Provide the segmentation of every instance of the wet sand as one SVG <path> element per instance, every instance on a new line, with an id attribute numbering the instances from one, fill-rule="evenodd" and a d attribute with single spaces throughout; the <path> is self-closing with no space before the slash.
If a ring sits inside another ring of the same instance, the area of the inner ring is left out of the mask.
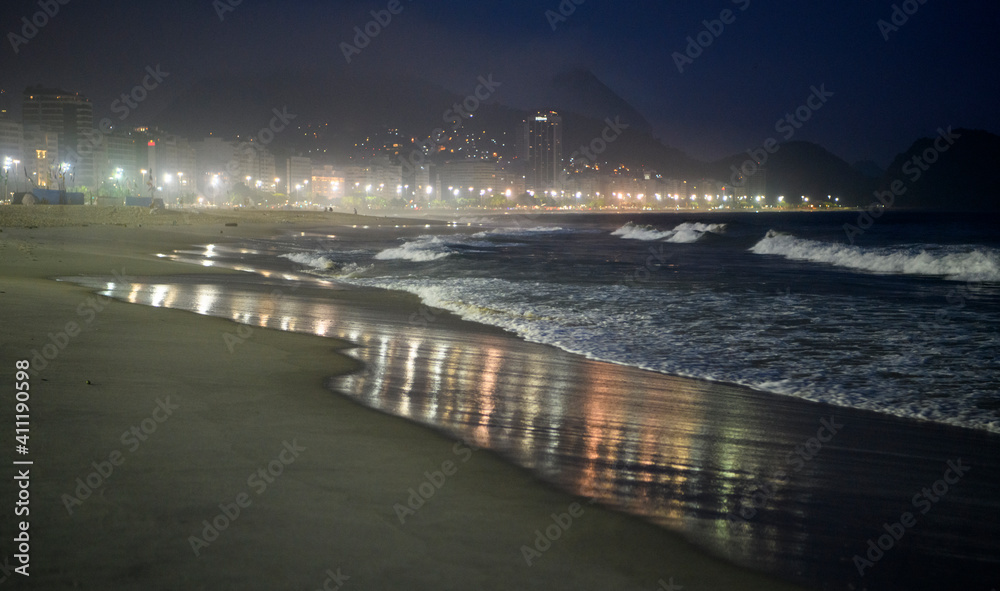
<path id="1" fill-rule="evenodd" d="M 341 339 L 358 345 L 347 353 L 364 363 L 362 370 L 330 380 L 330 388 L 374 409 L 424 424 L 465 443 L 424 467 L 432 472 L 450 460 L 460 474 L 488 449 L 530 470 L 536 477 L 585 500 L 580 507 L 603 506 L 631 513 L 684 535 L 715 555 L 819 589 L 892 589 L 989 588 L 999 554 L 995 492 L 1000 488 L 1000 438 L 992 434 L 814 403 L 728 385 L 674 377 L 586 359 L 423 307 L 407 294 L 305 285 L 293 290 L 258 285 L 256 277 L 191 277 L 153 278 L 107 292 L 138 304 L 175 307 L 232 318 L 253 327 L 273 327 Z M 435 480 L 417 470 L 405 491 L 425 485 L 431 494 L 424 499 L 399 492 L 386 501 L 395 506 L 397 523 L 408 531 L 437 536 L 456 508 L 439 506 L 438 497 L 451 485 L 446 477 L 441 491 L 429 488 Z M 868 542 L 894 531 L 901 535 L 888 548 L 868 559 Z M 588 528 L 582 516 L 579 528 L 592 536 L 573 551 L 583 555 L 606 534 Z M 916 524 L 896 527 L 908 511 Z"/>
<path id="2" fill-rule="evenodd" d="M 325 388 L 328 378 L 360 367 L 342 353 L 345 341 L 260 327 L 242 332 L 233 320 L 97 298 L 89 288 L 51 279 L 58 276 L 106 276 L 113 282 L 142 283 L 145 276 L 204 276 L 203 285 L 215 283 L 227 272 L 156 259 L 153 255 L 212 240 L 271 235 L 288 225 L 139 227 L 105 226 L 13 229 L 0 218 L 0 305 L 2 374 L 13 384 L 13 362 L 56 347 L 31 378 L 30 501 L 30 580 L 4 572 L 12 589 L 318 589 L 343 583 L 342 589 L 657 589 L 672 581 L 686 589 L 789 589 L 793 586 L 709 556 L 676 533 L 553 487 L 488 450 L 476 450 L 410 421 L 375 412 Z M 385 299 L 350 302 L 330 326 L 365 325 L 349 312 L 367 306 L 385 310 L 414 303 L 388 294 Z M 489 328 L 451 330 L 452 344 L 501 337 L 514 355 L 528 354 L 528 346 Z M 438 481 L 437 471 L 448 475 L 418 509 L 401 521 L 398 507 L 429 480 Z M 9 465 L 0 492 L 8 507 L 0 520 L 4 532 L 14 531 L 15 472 Z M 529 567 L 522 549 L 555 524 L 557 540 L 539 548 Z M 0 445 L 13 449 L 13 406 L 5 403 Z M 471 352 L 455 367 L 477 381 L 476 357 Z M 405 378 L 405 359 L 392 355 L 403 363 L 382 376 L 390 382 Z M 17 566 L 10 539 L 0 545 L 10 567 Z M 388 333 L 404 339 L 411 328 L 390 322 Z M 291 294 L 274 303 L 276 317 L 296 299 Z M 432 372 L 434 362 L 419 357 L 424 372 Z"/>

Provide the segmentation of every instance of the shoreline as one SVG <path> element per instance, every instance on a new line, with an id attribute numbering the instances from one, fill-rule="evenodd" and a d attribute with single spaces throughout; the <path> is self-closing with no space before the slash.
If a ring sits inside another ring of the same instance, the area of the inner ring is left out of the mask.
<path id="1" fill-rule="evenodd" d="M 400 525 L 392 508 L 444 461 L 456 461 L 454 441 L 414 423 L 375 412 L 325 389 L 326 378 L 357 366 L 340 353 L 348 344 L 334 339 L 256 328 L 235 354 L 227 351 L 222 335 L 238 326 L 229 320 L 112 301 L 81 315 L 93 293 L 83 287 L 52 281 L 53 276 L 106 275 L 116 270 L 127 276 L 218 274 L 222 271 L 155 259 L 151 255 L 210 239 L 270 235 L 291 225 L 184 225 L 175 228 L 89 227 L 27 230 L 1 225 L 4 336 L 0 358 L 10 363 L 47 344 L 73 321 L 82 328 L 32 381 L 32 539 L 32 581 L 47 588 L 200 588 L 307 589 L 322 587 L 328 571 L 348 576 L 360 586 L 439 589 L 504 588 L 653 589 L 662 578 L 692 589 L 791 589 L 796 587 L 709 556 L 677 535 L 634 517 L 582 502 L 583 519 L 530 568 L 522 562 L 519 547 L 530 543 L 535 532 L 582 500 L 541 483 L 532 475 L 483 449 L 442 487 L 419 516 L 427 527 Z M 189 539 L 239 499 L 250 502 L 197 557 Z M 117 450 L 123 460 L 78 506 L 64 498 Z M 3 479 L 2 498 L 14 497 L 13 480 Z M 143 439 L 126 437 L 124 432 L 147 425 Z M 261 469 L 271 470 L 273 482 L 252 480 Z M 175 413 L 164 417 L 161 403 L 177 405 Z M 4 445 L 13 445 L 11 428 L 0 434 Z M 303 230 L 331 222 L 299 221 Z M 293 458 L 286 443 L 307 449 Z M 5 512 L 4 527 L 13 526 L 11 513 Z"/>
<path id="2" fill-rule="evenodd" d="M 940 463 L 963 458 L 977 467 L 977 476 L 963 482 L 959 504 L 935 512 L 936 525 L 909 538 L 922 552 L 920 563 L 937 555 L 926 545 L 939 531 L 984 529 L 967 518 L 988 510 L 989 491 L 998 486 L 996 435 L 780 396 L 736 386 L 678 377 L 586 359 L 547 345 L 528 342 L 508 332 L 442 313 L 421 329 L 408 314 L 417 312 L 420 300 L 409 294 L 379 289 L 306 289 L 284 299 L 266 297 L 271 287 L 220 277 L 211 280 L 157 278 L 139 289 L 135 302 L 152 306 L 152 298 L 165 297 L 177 308 L 192 310 L 209 294 L 227 292 L 212 313 L 226 317 L 233 311 L 253 326 L 267 313 L 270 323 L 308 334 L 315 330 L 361 344 L 353 353 L 366 365 L 362 371 L 331 380 L 331 389 L 390 416 L 401 416 L 444 435 L 488 448 L 575 498 L 590 498 L 681 533 L 718 557 L 752 567 L 775 560 L 774 547 L 792 550 L 772 570 L 794 577 L 795 573 L 810 572 L 817 587 L 832 589 L 851 574 L 850 555 L 835 559 L 845 546 L 870 536 L 873 516 L 898 512 L 894 499 L 905 499 L 932 480 Z M 908 574 L 906 554 L 881 566 L 865 583 L 885 582 L 901 576 L 912 589 L 935 588 L 961 570 Z M 996 546 L 983 531 L 973 538 L 983 553 Z M 399 519 L 412 517 L 406 503 L 423 504 L 416 496 L 396 506 Z M 808 532 L 810 552 L 794 552 L 800 532 Z M 981 578 L 983 563 L 955 561 L 975 569 L 966 582 Z M 413 482 L 435 496 L 432 479 L 425 474 Z M 764 495 L 767 511 L 757 511 L 757 495 Z M 343 319 L 324 329 L 318 319 Z M 538 415 L 537 406 L 551 409 Z"/>

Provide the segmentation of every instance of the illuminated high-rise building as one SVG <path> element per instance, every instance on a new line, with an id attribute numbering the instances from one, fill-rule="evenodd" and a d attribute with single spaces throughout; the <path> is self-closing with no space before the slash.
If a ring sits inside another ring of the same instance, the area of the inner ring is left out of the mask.
<path id="1" fill-rule="evenodd" d="M 539 111 L 521 123 L 519 137 L 519 156 L 524 164 L 526 188 L 535 191 L 558 190 L 562 174 L 562 118 L 554 111 Z"/>
<path id="2" fill-rule="evenodd" d="M 57 161 L 71 163 L 76 184 L 85 185 L 93 185 L 95 181 L 94 158 L 94 151 L 97 146 L 92 138 L 98 137 L 93 128 L 93 107 L 89 99 L 80 94 L 38 86 L 25 88 L 22 103 L 22 118 L 25 127 L 35 127 L 42 132 L 53 132 L 58 134 L 59 151 Z"/>

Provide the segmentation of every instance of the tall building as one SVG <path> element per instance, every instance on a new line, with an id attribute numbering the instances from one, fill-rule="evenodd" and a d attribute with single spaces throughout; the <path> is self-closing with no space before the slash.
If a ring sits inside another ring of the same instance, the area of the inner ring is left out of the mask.
<path id="1" fill-rule="evenodd" d="M 59 157 L 60 149 L 60 134 L 54 131 L 44 129 L 37 125 L 25 125 L 24 130 L 24 157 L 18 177 L 22 190 L 26 187 L 35 186 L 41 188 L 48 188 L 56 178 L 53 174 L 58 172 L 61 161 Z M 67 176 L 68 186 L 72 186 L 74 170 L 72 168 Z M 77 179 L 75 184 L 84 184 Z M 26 171 L 28 178 L 24 177 Z"/>
<path id="2" fill-rule="evenodd" d="M 481 191 L 492 192 L 496 186 L 497 168 L 496 163 L 480 160 L 447 161 L 442 167 L 440 173 L 441 185 L 447 187 L 452 187 L 452 191 L 458 189 L 463 197 L 479 197 Z"/>
<path id="3" fill-rule="evenodd" d="M 380 156 L 368 160 L 364 166 L 366 186 L 371 185 L 371 193 L 380 194 L 386 197 L 395 197 L 402 185 L 402 166 L 393 163 L 392 159 L 386 156 Z"/>
<path id="4" fill-rule="evenodd" d="M 102 179 L 109 176 L 114 176 L 120 168 L 122 175 L 129 179 L 135 179 L 137 182 L 142 179 L 141 169 L 146 168 L 146 161 L 140 166 L 137 160 L 137 149 L 134 137 L 128 133 L 116 131 L 104 137 L 103 148 L 101 154 L 102 158 L 95 160 L 95 173 Z"/>
<path id="5" fill-rule="evenodd" d="M 313 164 L 312 169 L 312 179 L 311 186 L 315 198 L 329 200 L 342 198 L 344 195 L 344 184 L 345 180 L 342 172 L 337 171 L 333 165 L 325 164 L 327 165 Z"/>
<path id="6" fill-rule="evenodd" d="M 309 199 L 312 195 L 312 188 L 311 183 L 313 175 L 313 168 L 311 159 L 306 157 L 299 157 L 293 156 L 288 159 L 285 172 L 286 176 L 286 195 Z"/>
<path id="7" fill-rule="evenodd" d="M 539 111 L 521 123 L 519 137 L 519 155 L 524 164 L 527 189 L 537 191 L 556 190 L 560 188 L 562 172 L 562 118 L 554 111 Z"/>
<path id="8" fill-rule="evenodd" d="M 93 128 L 93 107 L 90 101 L 82 94 L 36 86 L 25 88 L 22 100 L 22 116 L 24 125 L 37 127 L 40 131 L 57 133 L 59 150 L 57 157 L 51 159 L 60 163 L 66 162 L 72 165 L 72 174 L 75 179 L 76 184 L 92 186 L 96 180 L 94 166 L 94 146 L 91 138 L 95 132 Z"/>
<path id="9" fill-rule="evenodd" d="M 234 150 L 233 162 L 236 175 L 231 177 L 233 184 L 244 182 L 250 187 L 257 187 L 258 185 L 262 188 L 274 185 L 275 190 L 279 190 L 279 181 L 273 181 L 277 178 L 281 180 L 280 174 L 287 171 L 277 169 L 275 157 L 267 148 L 259 142 L 249 142 L 241 141 L 236 143 Z M 282 179 L 283 184 L 287 178 L 286 174 L 286 179 Z"/>
<path id="10" fill-rule="evenodd" d="M 198 182 L 196 164 L 196 152 L 187 139 L 153 128 L 134 128 L 131 135 L 136 143 L 137 149 L 136 166 L 140 167 L 140 173 L 144 178 L 148 178 L 141 170 L 153 171 L 157 188 L 162 187 L 162 197 L 172 203 L 176 199 L 188 199 L 198 192 Z"/>
<path id="11" fill-rule="evenodd" d="M 13 168 L 13 161 L 16 160 L 20 162 L 24 162 L 24 142 L 23 125 L 9 117 L 0 113 L 0 166 L 5 166 L 9 169 Z"/>

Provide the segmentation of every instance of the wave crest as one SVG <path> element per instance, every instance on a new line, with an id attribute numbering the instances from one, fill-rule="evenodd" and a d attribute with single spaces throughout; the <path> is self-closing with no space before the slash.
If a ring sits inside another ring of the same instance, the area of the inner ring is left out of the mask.
<path id="1" fill-rule="evenodd" d="M 880 274 L 898 274 L 935 276 L 957 281 L 1000 281 L 1000 251 L 985 247 L 928 245 L 921 245 L 909 247 L 869 248 L 809 240 L 770 230 L 767 235 L 750 249 L 752 253 L 783 256 L 787 259 L 829 264 L 844 268 Z"/>
<path id="2" fill-rule="evenodd" d="M 612 235 L 628 239 L 648 241 L 657 240 L 664 240 L 675 243 L 692 243 L 698 240 L 707 233 L 715 233 L 719 234 L 725 232 L 726 224 L 706 224 L 698 222 L 683 222 L 671 230 L 661 231 L 651 226 L 645 225 L 639 225 L 629 222 L 620 228 L 614 231 Z"/>
<path id="3" fill-rule="evenodd" d="M 316 271 L 322 272 L 322 276 L 333 276 L 341 278 L 352 278 L 371 269 L 371 265 L 365 266 L 352 262 L 343 263 L 334 259 L 328 255 L 320 253 L 306 253 L 303 252 L 280 255 L 280 258 L 284 258 L 300 264 L 305 265 Z"/>
<path id="4" fill-rule="evenodd" d="M 416 262 L 427 262 L 442 259 L 451 255 L 453 251 L 437 236 L 422 236 L 413 241 L 406 242 L 400 246 L 383 250 L 375 255 L 375 259 L 382 260 L 406 260 Z"/>

